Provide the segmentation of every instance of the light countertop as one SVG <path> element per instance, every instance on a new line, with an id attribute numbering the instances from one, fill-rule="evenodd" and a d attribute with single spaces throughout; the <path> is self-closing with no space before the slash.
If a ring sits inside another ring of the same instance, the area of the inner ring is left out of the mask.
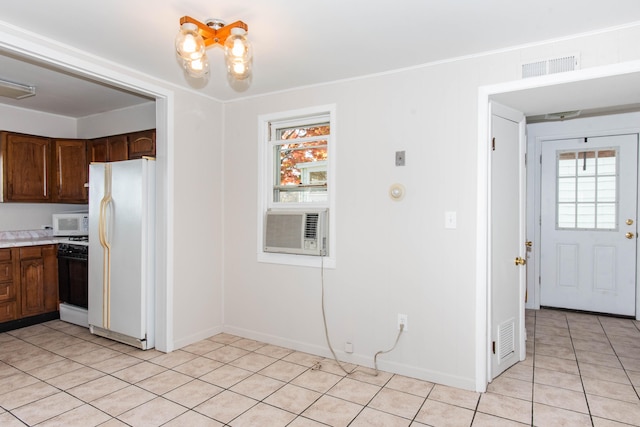
<path id="1" fill-rule="evenodd" d="M 24 239 L 4 240 L 0 240 L 0 249 L 5 248 L 18 247 L 31 246 L 42 245 L 55 244 L 60 243 L 61 240 L 68 241 L 68 239 L 49 238 L 51 239 Z"/>
<path id="2" fill-rule="evenodd" d="M 0 231 L 0 249 L 5 248 L 31 246 L 64 243 L 68 243 L 69 239 L 65 237 L 58 237 L 53 235 L 51 230 L 23 230 L 19 231 Z"/>

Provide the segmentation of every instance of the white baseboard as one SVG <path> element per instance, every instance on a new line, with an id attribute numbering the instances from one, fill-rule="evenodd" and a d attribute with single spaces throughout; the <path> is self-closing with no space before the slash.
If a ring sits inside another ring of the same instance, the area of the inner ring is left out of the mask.
<path id="1" fill-rule="evenodd" d="M 218 334 L 223 332 L 222 326 L 215 326 L 217 327 L 210 328 L 185 337 L 178 340 L 174 340 L 173 345 L 174 345 L 173 349 L 174 351 L 183 347 L 211 337 Z"/>
<path id="2" fill-rule="evenodd" d="M 387 361 L 379 357 L 377 361 L 379 370 L 435 383 L 468 390 L 475 391 L 475 377 L 468 378 L 391 361 Z M 302 342 L 231 326 L 225 325 L 222 332 L 266 343 L 327 358 L 334 359 L 328 347 Z M 348 353 L 335 349 L 337 358 L 341 362 L 355 364 L 370 368 L 374 367 L 373 355 L 367 355 L 356 353 Z"/>

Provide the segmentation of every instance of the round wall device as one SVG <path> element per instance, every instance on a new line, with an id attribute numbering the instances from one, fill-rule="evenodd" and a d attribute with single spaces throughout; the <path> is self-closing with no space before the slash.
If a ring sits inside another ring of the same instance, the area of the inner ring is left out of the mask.
<path id="1" fill-rule="evenodd" d="M 396 183 L 391 186 L 389 190 L 389 195 L 393 201 L 399 201 L 403 199 L 405 193 L 405 189 L 403 185 L 401 184 Z"/>

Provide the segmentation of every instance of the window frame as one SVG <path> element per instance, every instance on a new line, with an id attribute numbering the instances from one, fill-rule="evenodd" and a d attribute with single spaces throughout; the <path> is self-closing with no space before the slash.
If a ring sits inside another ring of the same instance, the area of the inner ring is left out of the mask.
<path id="1" fill-rule="evenodd" d="M 262 115 L 258 115 L 258 185 L 257 252 L 258 262 L 305 266 L 323 266 L 327 268 L 335 268 L 336 260 L 336 223 L 335 218 L 336 182 L 336 141 L 337 137 L 336 110 L 335 104 L 329 104 Z M 275 147 L 281 141 L 273 141 L 271 136 L 277 132 L 275 126 L 279 129 L 286 127 L 302 126 L 322 122 L 328 122 L 330 127 L 330 133 L 327 137 L 327 191 L 327 200 L 322 202 L 274 202 L 273 194 L 277 176 L 279 176 L 279 166 L 276 161 L 275 154 Z M 328 256 L 323 257 L 317 256 L 270 253 L 264 252 L 263 247 L 264 223 L 264 217 L 267 210 L 303 210 L 328 209 Z"/>
<path id="2" fill-rule="evenodd" d="M 269 129 L 268 140 L 265 141 L 272 153 L 268 167 L 274 172 L 270 175 L 270 180 L 272 191 L 272 195 L 269 200 L 269 209 L 298 209 L 309 208 L 313 209 L 318 208 L 328 208 L 329 183 L 328 182 L 324 191 L 327 195 L 327 200 L 320 202 L 277 202 L 273 200 L 276 187 L 280 187 L 279 183 L 276 183 L 280 173 L 280 164 L 277 159 L 278 152 L 277 147 L 287 144 L 295 144 L 316 141 L 327 140 L 327 152 L 329 156 L 331 152 L 330 145 L 332 134 L 325 136 L 318 136 L 310 138 L 298 138 L 290 140 L 286 140 L 278 139 L 281 130 L 290 128 L 311 126 L 317 124 L 329 123 L 331 127 L 330 115 L 321 113 L 316 115 L 306 115 L 303 117 L 290 118 L 288 117 L 283 120 L 270 120 L 268 123 Z M 329 160 L 324 162 L 328 165 L 330 162 L 330 156 Z M 327 168 L 327 176 L 329 172 Z"/>
<path id="3" fill-rule="evenodd" d="M 620 147 L 616 146 L 610 147 L 601 147 L 594 150 L 583 149 L 573 150 L 560 150 L 556 151 L 556 181 L 555 220 L 555 226 L 556 230 L 565 231 L 587 231 L 591 232 L 606 231 L 617 231 L 620 227 L 618 214 L 620 197 L 619 179 Z M 614 178 L 615 182 L 615 199 L 613 202 L 609 201 L 601 201 L 598 196 L 598 178 Z M 601 158 L 597 154 L 608 151 L 614 151 L 615 167 L 613 174 L 599 173 L 599 168 L 597 159 Z M 594 152 L 594 170 L 593 175 L 581 175 L 577 169 L 580 160 L 578 155 L 589 152 Z M 594 182 L 594 201 L 589 201 L 580 200 L 580 192 L 579 190 L 580 178 L 593 178 Z M 614 209 L 614 227 L 598 227 L 599 210 L 603 207 L 600 205 L 611 205 Z M 576 162 L 576 169 L 573 175 L 565 176 L 560 174 L 560 166 L 561 156 L 568 153 L 573 154 Z M 594 227 L 588 227 L 580 226 L 579 221 L 579 207 L 593 204 L 594 208 L 593 218 L 594 222 Z M 560 194 L 561 185 L 560 180 L 564 178 L 571 178 L 575 180 L 573 188 L 574 197 L 574 201 L 560 201 Z M 562 226 L 560 220 L 560 215 L 561 206 L 574 206 L 574 226 Z"/>

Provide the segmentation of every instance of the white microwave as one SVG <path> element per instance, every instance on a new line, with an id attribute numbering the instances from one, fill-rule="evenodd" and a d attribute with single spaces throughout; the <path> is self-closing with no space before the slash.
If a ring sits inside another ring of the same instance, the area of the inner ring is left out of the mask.
<path id="1" fill-rule="evenodd" d="M 57 214 L 53 214 L 52 216 L 53 236 L 84 236 L 88 235 L 89 221 L 89 217 L 88 213 L 61 213 Z"/>

